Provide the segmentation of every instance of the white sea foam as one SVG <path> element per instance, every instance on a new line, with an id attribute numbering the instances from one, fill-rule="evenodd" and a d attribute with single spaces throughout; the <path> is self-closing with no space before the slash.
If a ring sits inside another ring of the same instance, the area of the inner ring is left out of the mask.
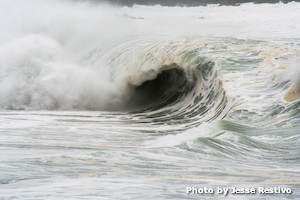
<path id="1" fill-rule="evenodd" d="M 297 189 L 299 181 L 299 102 L 286 102 L 281 99 L 289 87 L 298 82 L 299 30 L 300 3 L 278 4 L 245 4 L 241 6 L 177 7 L 146 6 L 120 7 L 84 1 L 36 0 L 0 0 L 0 195 L 0 199 L 79 199 L 199 199 L 199 195 L 187 195 L 184 190 L 187 186 L 204 187 L 229 187 L 241 185 L 245 187 L 280 186 L 295 187 L 293 196 L 272 195 L 272 199 L 292 198 L 299 199 L 300 195 Z M 157 77 L 162 68 L 175 67 L 184 71 L 187 77 L 177 76 L 176 71 L 170 75 L 180 81 L 197 82 L 196 86 L 186 92 L 177 93 L 176 100 L 186 99 L 180 103 L 172 101 L 168 106 L 161 105 L 160 109 L 149 109 L 144 112 L 120 112 L 86 111 L 91 110 L 115 109 L 122 101 L 127 99 L 132 85 L 141 85 L 144 81 Z M 241 195 L 243 199 L 267 199 L 264 195 Z M 24 111 L 6 110 L 2 109 L 33 109 Z M 218 196 L 200 196 L 204 199 L 210 199 Z"/>
<path id="2" fill-rule="evenodd" d="M 124 100 L 124 80 L 128 75 L 122 67 L 124 62 L 115 63 L 113 67 L 108 65 L 113 58 L 112 54 L 121 50 L 126 51 L 133 46 L 122 46 L 122 42 L 130 41 L 134 36 L 163 35 L 180 37 L 198 35 L 227 36 L 245 38 L 268 38 L 297 37 L 300 30 L 300 24 L 295 22 L 300 21 L 300 3 L 295 3 L 270 5 L 266 4 L 262 5 L 246 4 L 239 7 L 224 6 L 194 7 L 189 8 L 152 6 L 116 7 L 107 4 L 99 3 L 49 0 L 43 1 L 31 0 L 27 1 L 15 0 L 0 0 L 0 97 L 0 107 L 7 109 L 97 109 L 113 108 Z M 127 65 L 136 65 L 138 71 L 140 57 L 136 56 L 142 47 L 123 55 L 125 60 L 131 60 Z M 115 81 L 111 82 L 111 74 L 117 72 L 122 72 Z M 153 59 L 142 64 L 144 68 L 146 63 L 155 64 L 159 57 Z M 141 45 L 147 46 L 151 40 L 141 41 Z M 134 77 L 134 73 L 131 69 L 129 77 Z"/>
<path id="3" fill-rule="evenodd" d="M 217 132 L 217 128 L 215 127 L 211 124 L 207 123 L 203 123 L 198 127 L 193 128 L 186 131 L 185 132 L 174 135 L 170 135 L 162 136 L 153 141 L 149 141 L 145 142 L 146 146 L 151 148 L 164 147 L 170 147 L 175 146 L 189 142 L 202 137 L 213 137 Z"/>

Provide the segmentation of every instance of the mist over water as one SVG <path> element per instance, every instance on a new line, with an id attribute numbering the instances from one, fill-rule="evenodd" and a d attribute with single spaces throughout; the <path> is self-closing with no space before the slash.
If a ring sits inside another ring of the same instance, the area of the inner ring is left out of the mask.
<path id="1" fill-rule="evenodd" d="M 300 41 L 300 4 L 296 2 L 273 4 L 243 4 L 239 6 L 202 6 L 192 7 L 140 6 L 124 7 L 102 2 L 89 1 L 27 0 L 0 0 L 0 199 L 200 199 L 209 199 L 217 197 L 186 194 L 185 189 L 190 186 L 199 187 L 288 187 L 293 189 L 293 195 L 252 195 L 230 196 L 226 198 L 255 199 L 296 199 L 300 197 L 299 173 L 300 73 L 299 69 Z"/>
<path id="2" fill-rule="evenodd" d="M 114 7 L 109 5 L 89 2 L 55 1 L 14 1 L 1 1 L 1 52 L 1 95 L 0 106 L 5 109 L 89 109 L 93 110 L 106 109 L 116 106 L 127 98 L 124 85 L 129 76 L 125 71 L 121 74 L 117 71 L 143 70 L 154 69 L 154 76 L 163 63 L 159 63 L 166 56 L 164 51 L 168 42 L 173 43 L 172 39 L 160 38 L 172 35 L 180 43 L 185 43 L 183 36 L 206 35 L 247 37 L 289 37 L 299 34 L 299 26 L 296 22 L 299 18 L 297 11 L 299 5 L 295 3 L 284 5 L 277 4 L 273 5 L 256 6 L 251 4 L 238 7 L 197 7 L 187 8 L 175 7 L 171 8 L 158 6 L 154 7 L 136 6 L 132 8 L 124 7 Z M 141 59 L 148 51 L 146 44 L 150 48 L 149 42 L 156 43 L 163 41 L 161 46 L 157 45 L 155 51 L 161 51 L 148 60 L 144 59 L 146 63 L 141 63 Z M 119 54 L 123 57 L 119 62 L 111 64 L 113 57 Z M 228 13 L 231 13 L 225 18 L 219 17 Z M 119 78 L 111 81 L 111 76 L 115 76 Z M 245 9 L 249 14 L 243 15 Z M 175 62 L 171 58 L 169 62 Z M 145 80 L 134 80 L 140 82 Z M 134 71 L 133 74 L 139 74 Z"/>

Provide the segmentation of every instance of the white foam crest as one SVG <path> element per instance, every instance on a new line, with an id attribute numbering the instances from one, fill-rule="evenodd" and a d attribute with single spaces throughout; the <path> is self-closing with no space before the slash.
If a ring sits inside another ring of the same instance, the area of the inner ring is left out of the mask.
<path id="1" fill-rule="evenodd" d="M 108 12 L 104 5 L 93 8 L 92 5 L 83 3 L 76 3 L 69 1 L 38 1 L 32 0 L 27 2 L 15 0 L 16 1 L 0 1 L 0 22 L 8 25 L 0 27 L 0 70 L 0 107 L 7 109 L 105 109 L 119 103 L 120 99 L 118 92 L 109 80 L 108 74 L 108 70 L 104 64 L 93 67 L 81 63 L 80 59 L 83 57 L 87 49 L 97 41 L 106 40 L 106 36 L 112 37 L 108 32 L 112 33 L 115 31 L 102 32 L 103 26 L 107 25 L 106 18 L 114 8 L 110 8 Z M 95 25 L 100 22 L 101 27 L 96 28 Z"/>
<path id="2" fill-rule="evenodd" d="M 107 4 L 91 2 L 47 0 L 43 1 L 33 0 L 24 1 L 20 0 L 0 0 L 0 107 L 10 109 L 100 109 L 113 108 L 123 101 L 123 92 L 119 83 L 111 83 L 111 69 L 107 64 L 112 59 L 108 44 L 123 38 L 156 34 L 172 36 L 210 35 L 217 36 L 250 37 L 296 37 L 300 31 L 300 24 L 295 22 L 300 21 L 300 4 L 296 3 L 269 5 L 259 5 L 247 4 L 240 7 L 224 6 L 195 7 L 189 8 L 152 6 L 116 7 Z M 124 58 L 139 67 L 139 57 L 135 56 L 137 52 L 133 51 Z M 99 50 L 97 60 L 90 60 L 89 55 L 93 49 Z M 129 74 L 121 74 L 115 82 L 123 78 Z M 147 67 L 148 62 L 140 63 L 143 67 Z M 120 70 L 124 63 L 118 63 Z M 132 73 L 132 79 L 136 79 Z"/>
<path id="3" fill-rule="evenodd" d="M 300 64 L 300 59 L 298 58 L 299 59 L 295 61 L 290 64 L 286 70 L 286 73 L 285 73 L 283 78 L 291 82 L 291 86 L 287 92 L 285 94 L 284 99 L 289 102 L 295 101 L 300 99 L 300 67 L 299 62 Z"/>
<path id="4" fill-rule="evenodd" d="M 1 47 L 0 56 L 0 64 L 1 68 L 0 75 L 1 78 L 0 83 L 0 106 L 5 108 L 22 109 L 26 108 L 49 109 L 57 109 L 88 108 L 92 109 L 97 108 L 103 108 L 107 102 L 111 102 L 111 99 L 107 99 L 112 92 L 112 88 L 100 69 L 95 70 L 81 65 L 75 62 L 70 61 L 64 57 L 63 47 L 54 40 L 50 38 L 37 35 L 28 35 Z"/>
<path id="5" fill-rule="evenodd" d="M 293 84 L 298 88 L 300 89 L 300 58 L 298 58 L 298 59 L 292 62 L 288 67 L 286 71 L 286 75 L 292 83 Z"/>
<path id="6" fill-rule="evenodd" d="M 179 145 L 198 139 L 196 138 L 207 137 L 211 137 L 215 136 L 217 132 L 217 128 L 210 123 L 205 122 L 199 126 L 194 128 L 189 129 L 185 132 L 174 135 L 170 134 L 171 135 L 162 136 L 154 140 L 145 142 L 145 144 L 148 148 L 165 147 L 170 147 Z"/>

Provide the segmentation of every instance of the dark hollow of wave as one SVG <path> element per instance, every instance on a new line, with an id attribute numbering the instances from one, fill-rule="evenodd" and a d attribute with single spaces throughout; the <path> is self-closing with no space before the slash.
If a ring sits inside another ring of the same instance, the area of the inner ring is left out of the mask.
<path id="1" fill-rule="evenodd" d="M 128 103 L 128 107 L 132 110 L 139 111 L 139 112 L 147 110 L 154 110 L 159 109 L 166 106 L 171 105 L 183 99 L 186 95 L 188 93 L 193 89 L 194 83 L 188 80 L 187 79 L 185 72 L 175 65 L 173 65 L 171 69 L 165 70 L 158 74 L 156 78 L 154 79 L 143 82 L 142 84 L 134 88 L 134 91 Z"/>

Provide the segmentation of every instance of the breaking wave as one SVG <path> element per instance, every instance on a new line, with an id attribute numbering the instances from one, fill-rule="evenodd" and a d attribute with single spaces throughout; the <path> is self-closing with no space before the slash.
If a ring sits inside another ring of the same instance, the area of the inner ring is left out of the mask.
<path id="1" fill-rule="evenodd" d="M 227 45 L 221 45 L 228 39 L 224 38 L 217 42 L 217 38 L 202 36 L 209 34 L 211 30 L 216 33 L 215 29 L 219 25 L 208 15 L 203 17 L 201 13 L 201 7 L 180 9 L 179 15 L 173 11 L 178 8 L 155 7 L 155 12 L 149 8 L 141 6 L 130 8 L 126 7 L 118 8 L 107 5 L 88 2 L 58 1 L 41 1 L 31 0 L 29 4 L 19 0 L 10 1 L 6 0 L 0 2 L 0 21 L 7 25 L 0 27 L 0 108 L 11 110 L 86 110 L 117 111 L 147 118 L 151 118 L 152 122 L 165 122 L 173 124 L 180 121 L 192 127 L 202 122 L 208 122 L 215 119 L 224 117 L 233 105 L 222 84 L 222 77 L 219 77 L 219 58 L 223 52 L 239 43 L 238 39 Z M 296 10 L 298 5 L 291 4 L 284 5 L 264 5 L 268 10 L 266 17 L 262 20 L 279 23 L 274 17 L 277 9 Z M 273 30 L 268 27 L 262 27 L 262 33 L 269 37 L 283 34 L 279 32 L 289 25 L 283 22 L 280 29 Z M 235 28 L 227 27 L 222 31 L 221 36 L 234 35 L 239 29 L 239 22 Z M 298 88 L 292 88 L 285 98 L 291 101 L 298 98 Z M 243 7 L 251 13 L 256 13 L 255 7 L 249 5 Z M 167 16 L 156 17 L 155 13 L 168 12 Z M 291 34 L 297 33 L 299 27 L 293 27 Z M 255 30 L 256 23 L 248 25 Z M 239 53 L 233 53 L 230 62 L 235 60 L 234 55 Z M 14 9 L 19 11 L 12 13 L 6 11 Z M 216 7 L 206 7 L 211 11 Z M 218 8 L 225 12 L 227 8 Z M 193 15 L 184 15 L 187 11 Z M 242 8 L 235 11 L 242 12 Z M 145 13 L 146 8 L 151 10 Z M 205 25 L 205 29 L 200 28 Z"/>
<path id="2" fill-rule="evenodd" d="M 54 61 L 52 53 L 57 51 L 58 46 L 45 39 L 34 35 L 26 38 L 22 41 L 17 41 L 18 51 L 2 60 L 7 62 L 2 71 L 2 85 L 11 85 L 0 92 L 7 98 L 1 98 L 1 107 L 7 109 L 26 109 L 32 110 L 36 109 L 65 110 L 105 110 L 124 111 L 134 113 L 146 113 L 150 116 L 164 117 L 168 114 L 173 120 L 186 118 L 194 123 L 199 123 L 199 120 L 209 121 L 225 115 L 228 102 L 226 95 L 218 76 L 218 67 L 212 59 L 200 55 L 198 42 L 181 41 L 152 38 L 139 40 L 131 39 L 120 42 L 110 43 L 109 48 L 103 49 L 96 45 L 83 53 L 81 59 L 75 63 L 64 63 L 60 60 Z M 27 46 L 26 50 L 19 49 L 21 45 Z M 44 49 L 54 52 L 40 52 Z M 4 54 L 13 53 L 5 50 Z"/>

